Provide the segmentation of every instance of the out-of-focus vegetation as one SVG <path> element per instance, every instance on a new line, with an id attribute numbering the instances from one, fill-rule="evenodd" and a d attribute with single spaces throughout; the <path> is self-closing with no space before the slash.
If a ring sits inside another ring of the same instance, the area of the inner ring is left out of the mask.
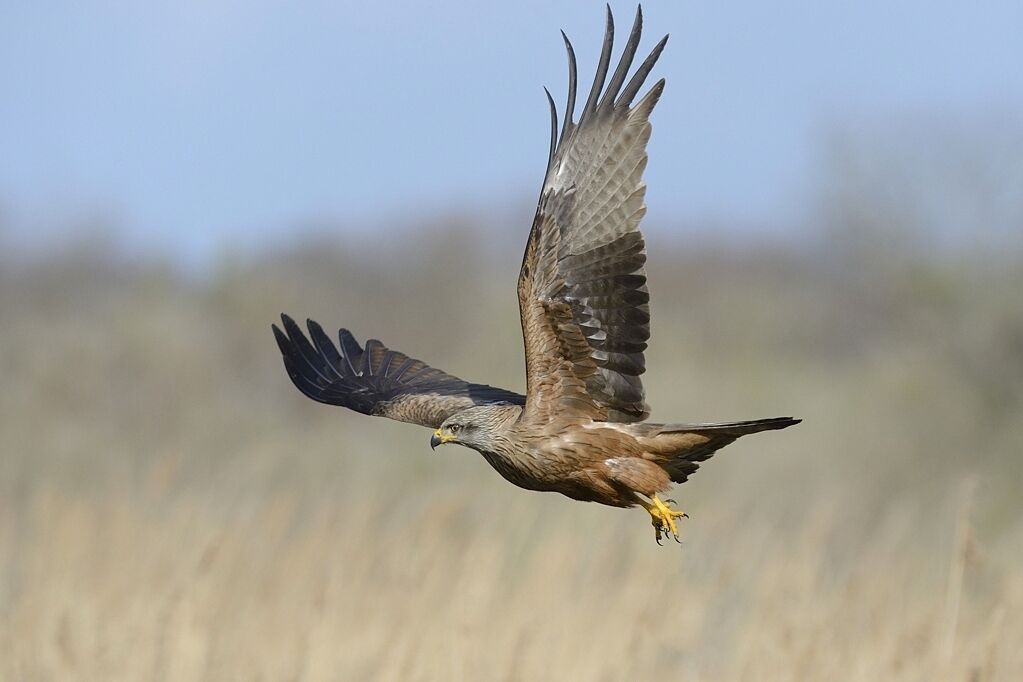
<path id="1" fill-rule="evenodd" d="M 420 229 L 308 239 L 257 256 L 229 258 L 202 276 L 183 276 L 165 262 L 131 262 L 105 242 L 61 248 L 42 258 L 0 257 L 0 673 L 3 679 L 394 679 L 764 679 L 1007 680 L 1023 678 L 1023 312 L 1023 248 L 1008 231 L 994 247 L 979 238 L 933 243 L 919 195 L 856 174 L 854 164 L 825 184 L 813 240 L 691 243 L 687 227 L 654 230 L 649 239 L 654 321 L 646 384 L 656 420 L 724 420 L 793 414 L 806 420 L 797 428 L 748 438 L 720 453 L 675 495 L 690 513 L 683 547 L 658 548 L 644 512 L 610 509 L 512 488 L 469 449 L 428 450 L 428 431 L 312 404 L 288 383 L 268 326 L 282 310 L 374 338 L 467 378 L 522 389 L 521 344 L 513 285 L 526 224 L 511 235 L 437 219 Z"/>

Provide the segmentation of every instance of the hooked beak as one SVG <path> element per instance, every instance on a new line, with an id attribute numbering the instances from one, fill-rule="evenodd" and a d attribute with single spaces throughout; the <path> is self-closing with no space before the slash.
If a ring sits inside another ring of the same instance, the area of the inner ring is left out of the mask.
<path id="1" fill-rule="evenodd" d="M 430 442 L 431 449 L 436 449 L 437 446 L 444 444 L 452 440 L 452 436 L 448 434 L 443 433 L 441 429 L 437 429 L 432 436 Z"/>

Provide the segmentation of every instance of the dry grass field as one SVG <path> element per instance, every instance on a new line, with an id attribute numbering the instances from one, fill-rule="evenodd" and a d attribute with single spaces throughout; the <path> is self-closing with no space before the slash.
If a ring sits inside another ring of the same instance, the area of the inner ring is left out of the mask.
<path id="1" fill-rule="evenodd" d="M 470 233 L 457 253 L 436 230 L 387 248 L 387 267 L 346 245 L 316 240 L 272 256 L 227 259 L 206 276 L 186 277 L 159 263 L 132 263 L 97 246 L 0 266 L 0 680 L 1023 680 L 1023 306 L 1023 258 L 923 257 L 915 250 L 863 252 L 839 239 L 817 252 L 795 254 L 769 246 L 679 248 L 651 239 L 654 328 L 646 386 L 656 420 L 721 420 L 795 414 L 806 421 L 794 429 L 750 437 L 720 453 L 675 495 L 689 513 L 683 546 L 657 547 L 646 515 L 511 488 L 469 449 L 429 450 L 427 431 L 313 404 L 298 394 L 286 379 L 268 326 L 280 311 L 355 330 L 469 378 L 521 389 L 521 352 L 513 288 L 517 258 L 499 257 Z"/>

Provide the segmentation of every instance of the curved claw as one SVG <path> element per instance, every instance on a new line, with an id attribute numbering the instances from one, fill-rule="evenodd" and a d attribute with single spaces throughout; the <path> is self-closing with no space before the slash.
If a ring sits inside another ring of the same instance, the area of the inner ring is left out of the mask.
<path id="1" fill-rule="evenodd" d="M 664 538 L 670 537 L 681 545 L 681 539 L 676 520 L 682 518 L 688 518 L 688 514 L 671 508 L 664 503 L 678 504 L 675 500 L 669 499 L 663 502 L 653 495 L 650 503 L 642 505 L 651 516 L 651 522 L 655 529 L 655 539 L 660 546 Z"/>

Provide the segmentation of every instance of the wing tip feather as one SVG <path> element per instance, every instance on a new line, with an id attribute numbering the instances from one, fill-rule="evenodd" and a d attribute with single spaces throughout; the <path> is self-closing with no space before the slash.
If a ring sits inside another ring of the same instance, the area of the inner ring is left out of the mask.
<path id="1" fill-rule="evenodd" d="M 588 118 L 596 112 L 598 102 L 605 83 L 610 62 L 611 54 L 613 47 L 615 30 L 613 14 L 609 4 L 606 4 L 606 17 L 605 32 L 597 69 L 594 78 L 580 121 Z"/>

